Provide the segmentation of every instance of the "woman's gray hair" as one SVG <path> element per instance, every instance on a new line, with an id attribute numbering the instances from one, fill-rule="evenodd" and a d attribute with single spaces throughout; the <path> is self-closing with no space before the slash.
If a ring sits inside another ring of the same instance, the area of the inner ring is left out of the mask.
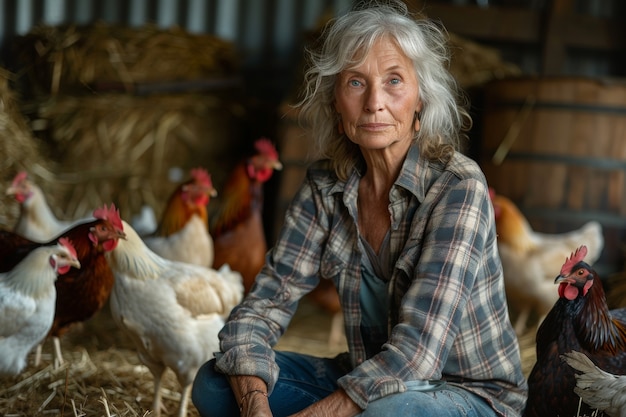
<path id="1" fill-rule="evenodd" d="M 359 6 L 350 12 L 329 22 L 323 33 L 323 43 L 320 50 L 308 49 L 309 68 L 305 75 L 304 98 L 299 102 L 301 123 L 309 129 L 316 141 L 318 156 L 331 159 L 339 179 L 346 179 L 361 157 L 359 148 L 338 131 L 339 117 L 334 107 L 334 93 L 336 77 L 345 69 L 359 64 L 376 41 L 384 37 L 391 37 L 405 54 L 412 60 L 416 71 L 423 108 L 420 113 L 420 130 L 414 134 L 419 144 L 421 153 L 429 159 L 447 161 L 454 152 L 460 150 L 460 142 L 471 125 L 471 119 L 465 107 L 467 101 L 448 70 L 449 56 L 446 32 L 428 19 L 411 17 L 404 2 L 383 1 L 366 2 L 366 7 Z"/>

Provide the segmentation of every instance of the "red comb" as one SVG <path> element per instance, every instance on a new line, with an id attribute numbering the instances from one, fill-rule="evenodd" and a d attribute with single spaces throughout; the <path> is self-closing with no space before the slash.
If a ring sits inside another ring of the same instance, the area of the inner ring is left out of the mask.
<path id="1" fill-rule="evenodd" d="M 77 258 L 77 254 L 75 249 L 71 241 L 66 237 L 60 237 L 58 241 L 59 244 L 67 248 L 71 255 L 75 258 Z"/>
<path id="2" fill-rule="evenodd" d="M 107 220 L 117 229 L 123 231 L 123 224 L 120 216 L 118 211 L 113 203 L 112 203 L 109 209 L 106 204 L 102 207 L 94 210 L 93 216 L 98 219 Z"/>
<path id="3" fill-rule="evenodd" d="M 582 245 L 572 253 L 570 257 L 566 260 L 561 269 L 561 275 L 564 275 L 570 272 L 574 266 L 579 262 L 583 260 L 587 253 L 587 247 L 584 245 Z"/>
<path id="4" fill-rule="evenodd" d="M 257 151 L 271 158 L 271 159 L 278 160 L 278 153 L 274 145 L 269 139 L 265 138 L 260 138 L 255 141 L 255 147 Z"/>
<path id="5" fill-rule="evenodd" d="M 21 171 L 15 176 L 12 182 L 12 186 L 16 186 L 19 184 L 23 181 L 27 179 L 27 172 L 25 171 Z"/>
<path id="6" fill-rule="evenodd" d="M 195 182 L 210 187 L 212 187 L 212 182 L 210 174 L 204 169 L 202 168 L 196 168 L 191 170 L 191 175 Z"/>

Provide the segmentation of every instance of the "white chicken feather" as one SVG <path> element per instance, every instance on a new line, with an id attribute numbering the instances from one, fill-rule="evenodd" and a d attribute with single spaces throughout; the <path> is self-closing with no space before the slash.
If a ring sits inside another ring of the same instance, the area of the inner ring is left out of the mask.
<path id="1" fill-rule="evenodd" d="M 502 265 L 508 304 L 518 313 L 514 327 L 517 334 L 521 335 L 527 326 L 530 315 L 534 312 L 541 321 L 558 300 L 558 293 L 554 289 L 554 266 L 559 265 L 583 242 L 588 248 L 587 260 L 591 264 L 597 261 L 601 254 L 604 246 L 604 239 L 601 223 L 591 220 L 579 228 L 568 232 L 551 234 L 534 231 L 525 217 L 510 199 L 492 192 L 492 201 L 496 218 L 496 228 L 498 236 L 498 247 Z"/>
<path id="2" fill-rule="evenodd" d="M 580 372 L 576 377 L 576 386 L 574 389 L 575 393 L 580 396 L 585 403 L 592 407 L 604 412 L 611 417 L 626 417 L 626 375 L 614 375 L 604 371 L 597 367 L 584 353 L 574 351 L 562 355 L 563 358 L 571 367 Z"/>
<path id="3" fill-rule="evenodd" d="M 0 375 L 17 375 L 25 368 L 27 354 L 44 339 L 51 328 L 54 316 L 56 297 L 55 283 L 57 275 L 67 272 L 71 266 L 79 268 L 80 264 L 76 257 L 76 252 L 69 242 L 61 237 L 59 244 L 39 247 L 31 252 L 18 264 L 11 271 L 0 274 Z"/>
<path id="4" fill-rule="evenodd" d="M 150 236 L 143 239 L 148 247 L 158 255 L 168 259 L 204 266 L 211 266 L 213 259 L 213 239 L 207 231 L 207 226 L 199 216 L 193 215 L 185 224 L 181 230 L 167 237 L 157 236 Z M 193 246 L 189 245 L 193 242 Z"/>
<path id="5" fill-rule="evenodd" d="M 38 242 L 47 242 L 58 236 L 77 222 L 94 219 L 89 217 L 73 221 L 69 220 L 61 220 L 57 218 L 50 207 L 42 190 L 38 185 L 29 180 L 26 172 L 20 172 L 14 178 L 11 185 L 6 191 L 6 195 L 13 195 L 16 200 L 20 203 L 20 214 L 17 222 L 12 231 L 28 239 Z"/>
<path id="6" fill-rule="evenodd" d="M 141 361 L 149 368 L 155 379 L 153 410 L 156 416 L 160 415 L 161 403 L 160 382 L 166 368 L 172 369 L 182 387 L 182 393 L 178 416 L 182 417 L 186 414 L 192 382 L 199 367 L 208 360 L 219 350 L 218 333 L 224 323 L 224 319 L 243 298 L 243 285 L 241 275 L 225 266 L 218 271 L 205 267 L 165 259 L 150 250 L 132 227 L 125 222 L 126 241 L 120 241 L 116 249 L 106 254 L 116 279 L 110 300 L 110 305 L 113 318 L 119 327 L 129 334 L 136 346 Z"/>

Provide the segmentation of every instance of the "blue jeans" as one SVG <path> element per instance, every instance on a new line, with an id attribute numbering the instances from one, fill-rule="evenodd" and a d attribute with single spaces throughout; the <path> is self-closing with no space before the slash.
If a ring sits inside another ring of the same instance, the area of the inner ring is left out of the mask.
<path id="1" fill-rule="evenodd" d="M 274 417 L 287 417 L 326 397 L 338 388 L 337 380 L 349 371 L 341 357 L 333 358 L 319 358 L 297 353 L 276 351 L 276 361 L 280 369 L 279 378 L 269 399 L 270 406 Z M 394 416 L 485 417 L 497 415 L 485 400 L 463 389 L 445 384 L 442 388 L 434 391 L 408 391 L 387 396 L 373 402 L 358 416 L 363 417 L 385 417 Z M 214 359 L 203 365 L 196 375 L 192 391 L 192 400 L 202 417 L 239 417 L 238 400 L 234 396 L 225 375 L 214 370 Z"/>

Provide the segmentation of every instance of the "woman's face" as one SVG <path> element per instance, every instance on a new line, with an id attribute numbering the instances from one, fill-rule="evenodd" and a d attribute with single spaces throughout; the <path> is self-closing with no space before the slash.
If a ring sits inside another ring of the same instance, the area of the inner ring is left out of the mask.
<path id="1" fill-rule="evenodd" d="M 375 43 L 363 62 L 358 66 L 344 70 L 339 74 L 335 88 L 335 109 L 340 114 L 342 126 L 347 137 L 364 150 L 372 150 L 383 149 L 400 142 L 408 148 L 415 131 L 415 114 L 420 111 L 422 105 L 419 96 L 419 85 L 412 62 L 391 39 L 383 38 Z"/>

